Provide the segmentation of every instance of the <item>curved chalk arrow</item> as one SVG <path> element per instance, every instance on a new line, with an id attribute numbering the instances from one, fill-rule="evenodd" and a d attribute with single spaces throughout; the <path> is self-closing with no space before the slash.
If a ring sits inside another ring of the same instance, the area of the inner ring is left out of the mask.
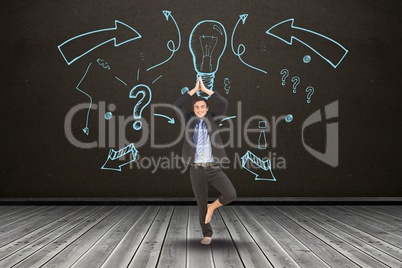
<path id="1" fill-rule="evenodd" d="M 174 118 L 171 118 L 165 115 L 159 114 L 155 114 L 153 115 L 166 118 L 170 121 L 167 122 L 170 124 L 175 124 L 175 122 Z"/>
<path id="2" fill-rule="evenodd" d="M 243 14 L 239 16 L 239 19 L 236 24 L 232 33 L 231 39 L 231 43 L 232 51 L 238 57 L 241 62 L 247 66 L 256 70 L 264 73 L 267 74 L 267 71 L 262 70 L 251 65 L 246 63 L 241 57 L 245 52 L 246 50 L 245 46 L 243 44 L 239 44 L 237 48 L 237 52 L 235 51 L 234 46 L 234 36 L 239 23 L 240 23 L 241 20 L 243 25 L 244 25 L 246 20 L 248 16 L 248 14 Z"/>
<path id="3" fill-rule="evenodd" d="M 167 47 L 172 53 L 169 58 L 162 62 L 153 66 L 148 68 L 146 71 L 148 71 L 165 63 L 168 62 L 179 49 L 181 45 L 181 33 L 178 25 L 171 13 L 171 11 L 164 10 L 163 13 L 165 15 L 167 22 L 169 19 L 169 17 L 173 19 L 172 20 L 174 23 L 177 29 L 178 33 L 178 44 L 177 49 L 175 43 L 171 40 L 170 39 L 167 43 Z"/>
<path id="4" fill-rule="evenodd" d="M 120 46 L 124 44 L 140 38 L 142 37 L 137 31 L 128 25 L 120 21 L 115 20 L 115 27 L 102 29 L 89 32 L 79 35 L 69 39 L 58 46 L 59 50 L 67 64 L 69 65 L 90 52 L 95 49 L 113 40 L 115 47 Z"/>
<path id="5" fill-rule="evenodd" d="M 323 35 L 307 29 L 299 27 L 294 26 L 294 17 L 276 24 L 266 31 L 266 34 L 270 35 L 284 42 L 289 45 L 293 45 L 293 38 L 309 48 L 335 68 L 339 65 L 349 51 L 340 44 L 332 39 Z M 329 55 L 324 56 L 317 49 L 313 48 L 318 46 L 320 51 L 329 51 L 332 56 L 332 60 L 329 59 Z M 301 39 L 306 38 L 310 40 L 314 40 L 314 47 L 308 44 Z M 283 34 L 285 31 L 288 35 Z"/>
<path id="6" fill-rule="evenodd" d="M 93 63 L 90 63 L 87 68 L 83 76 L 79 82 L 76 87 L 76 89 L 88 97 L 90 100 L 89 108 L 88 109 L 86 119 L 86 123 L 85 128 L 82 129 L 85 134 L 88 135 L 89 135 L 89 129 L 88 124 L 90 112 L 92 105 L 92 98 L 87 92 L 83 91 L 80 87 L 80 85 L 86 76 L 92 64 Z"/>
<path id="7" fill-rule="evenodd" d="M 219 126 L 222 126 L 222 123 L 227 120 L 234 118 L 236 118 L 236 116 L 232 116 L 224 118 L 223 118 L 220 123 Z"/>

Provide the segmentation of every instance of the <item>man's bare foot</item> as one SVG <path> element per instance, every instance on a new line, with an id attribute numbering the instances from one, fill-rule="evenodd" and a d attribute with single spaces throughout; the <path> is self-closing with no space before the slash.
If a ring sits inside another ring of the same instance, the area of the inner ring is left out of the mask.
<path id="1" fill-rule="evenodd" d="M 208 204 L 207 206 L 208 210 L 207 208 L 207 213 L 205 219 L 205 224 L 208 224 L 211 220 L 214 210 L 213 206 L 210 205 L 212 204 Z"/>
<path id="2" fill-rule="evenodd" d="M 205 219 L 205 224 L 207 224 L 211 221 L 214 210 L 222 206 L 222 205 L 219 200 L 219 198 L 212 203 L 207 205 L 207 213 Z"/>
<path id="3" fill-rule="evenodd" d="M 201 243 L 205 245 L 209 245 L 211 243 L 212 239 L 211 237 L 204 237 L 201 241 Z"/>

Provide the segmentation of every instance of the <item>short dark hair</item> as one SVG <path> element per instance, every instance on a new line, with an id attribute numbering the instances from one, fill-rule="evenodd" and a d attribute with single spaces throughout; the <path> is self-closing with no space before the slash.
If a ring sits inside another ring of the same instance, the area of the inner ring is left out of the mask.
<path id="1" fill-rule="evenodd" d="M 199 96 L 196 96 L 193 100 L 192 102 L 194 107 L 194 105 L 195 103 L 200 101 L 204 101 L 205 102 L 207 107 L 209 107 L 208 101 L 204 98 Z"/>

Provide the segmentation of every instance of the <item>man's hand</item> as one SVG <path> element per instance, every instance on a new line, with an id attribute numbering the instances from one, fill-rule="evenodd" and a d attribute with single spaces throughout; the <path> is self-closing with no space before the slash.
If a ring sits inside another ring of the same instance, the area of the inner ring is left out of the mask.
<path id="1" fill-rule="evenodd" d="M 209 95 L 210 97 L 214 92 L 209 89 L 207 89 L 203 83 L 202 79 L 201 78 L 200 76 L 197 83 L 197 84 L 200 83 L 200 87 L 201 91 Z"/>
<path id="2" fill-rule="evenodd" d="M 198 79 L 196 84 L 194 88 L 187 93 L 192 96 L 196 93 L 201 89 L 200 85 L 200 81 L 201 77 L 198 78 L 200 79 Z"/>
<path id="3" fill-rule="evenodd" d="M 192 96 L 196 93 L 201 90 L 203 92 L 211 96 L 214 92 L 206 88 L 204 84 L 203 83 L 201 76 L 199 76 L 196 84 L 194 88 L 187 93 Z"/>

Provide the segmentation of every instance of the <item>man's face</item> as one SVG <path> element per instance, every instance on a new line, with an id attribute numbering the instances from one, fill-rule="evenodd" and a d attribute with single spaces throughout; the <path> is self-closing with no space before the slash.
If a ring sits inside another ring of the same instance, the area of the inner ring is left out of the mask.
<path id="1" fill-rule="evenodd" d="M 209 108 L 207 106 L 206 102 L 201 100 L 202 101 L 196 101 L 198 102 L 194 103 L 194 111 L 195 115 L 199 118 L 203 118 L 206 114 L 207 113 Z"/>

